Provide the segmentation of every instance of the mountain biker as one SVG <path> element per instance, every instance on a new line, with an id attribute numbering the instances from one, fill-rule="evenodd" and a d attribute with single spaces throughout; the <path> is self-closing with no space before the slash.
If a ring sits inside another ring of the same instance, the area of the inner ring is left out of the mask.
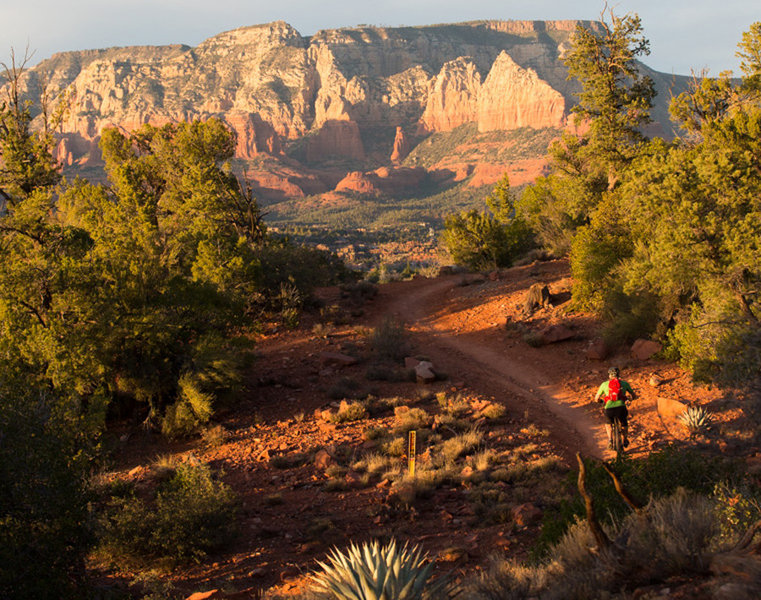
<path id="1" fill-rule="evenodd" d="M 636 399 L 636 395 L 629 383 L 619 378 L 619 369 L 611 366 L 608 371 L 608 381 L 603 382 L 598 389 L 594 398 L 596 402 L 604 403 L 604 412 L 607 420 L 606 427 L 609 449 L 613 448 L 612 439 L 612 426 L 617 418 L 621 423 L 624 447 L 628 446 L 628 412 L 626 407 L 627 393 L 632 400 Z"/>

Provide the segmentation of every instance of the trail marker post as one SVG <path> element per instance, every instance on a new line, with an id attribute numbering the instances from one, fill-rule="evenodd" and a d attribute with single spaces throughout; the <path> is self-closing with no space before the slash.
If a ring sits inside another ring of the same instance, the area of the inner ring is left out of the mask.
<path id="1" fill-rule="evenodd" d="M 410 476 L 414 477 L 415 473 L 416 461 L 416 430 L 411 430 L 408 434 L 408 446 L 407 450 L 408 462 L 408 469 Z"/>

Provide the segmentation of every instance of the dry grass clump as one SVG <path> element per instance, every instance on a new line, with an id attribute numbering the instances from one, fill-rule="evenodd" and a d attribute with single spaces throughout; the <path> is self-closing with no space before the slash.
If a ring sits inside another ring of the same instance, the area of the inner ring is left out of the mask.
<path id="1" fill-rule="evenodd" d="M 524 566 L 512 561 L 496 560 L 487 574 L 474 583 L 467 596 L 476 600 L 498 600 L 536 597 L 549 600 L 602 598 L 611 597 L 625 589 L 631 590 L 677 576 L 708 575 L 719 529 L 715 505 L 709 498 L 679 490 L 671 496 L 653 500 L 640 512 L 632 512 L 620 522 L 605 529 L 612 545 L 591 551 L 597 544 L 585 520 L 575 523 L 552 549 L 543 563 L 534 567 Z"/>
<path id="2" fill-rule="evenodd" d="M 385 442 L 382 446 L 382 452 L 390 456 L 400 457 L 406 454 L 407 446 L 407 437 L 397 437 Z"/>
<path id="3" fill-rule="evenodd" d="M 218 447 L 225 443 L 229 438 L 230 434 L 220 423 L 206 428 L 202 431 L 202 439 L 205 444 L 210 447 Z"/>
<path id="4" fill-rule="evenodd" d="M 472 427 L 472 422 L 465 419 L 461 419 L 449 414 L 440 414 L 435 416 L 434 423 L 436 429 L 442 429 L 449 430 L 454 433 L 464 431 Z"/>
<path id="5" fill-rule="evenodd" d="M 436 400 L 443 413 L 455 417 L 459 417 L 471 412 L 471 407 L 467 399 L 458 394 L 451 398 L 446 392 L 441 392 L 436 395 Z"/>
<path id="6" fill-rule="evenodd" d="M 501 418 L 505 415 L 507 411 L 506 407 L 500 404 L 495 403 L 491 403 L 480 411 L 479 416 L 491 420 L 495 420 Z"/>
<path id="7" fill-rule="evenodd" d="M 483 441 L 483 434 L 480 430 L 473 428 L 473 429 L 444 441 L 441 450 L 441 455 L 443 456 L 445 463 L 450 464 L 460 457 L 470 452 L 480 446 Z"/>
<path id="8" fill-rule="evenodd" d="M 423 429 L 429 427 L 433 421 L 433 417 L 422 408 L 411 408 L 404 406 L 397 406 L 394 411 L 395 419 L 394 430 L 398 433 L 405 433 L 414 430 Z"/>
<path id="9" fill-rule="evenodd" d="M 368 415 L 368 411 L 364 403 L 359 401 L 351 402 L 342 401 L 337 412 L 330 414 L 329 421 L 333 423 L 339 423 L 355 421 L 365 419 Z"/>
<path id="10" fill-rule="evenodd" d="M 529 426 L 520 429 L 520 433 L 526 436 L 533 438 L 545 438 L 550 436 L 550 431 L 545 429 L 541 429 L 534 424 L 530 424 Z"/>
<path id="11" fill-rule="evenodd" d="M 353 469 L 359 472 L 366 472 L 373 475 L 384 474 L 391 472 L 398 468 L 398 461 L 393 460 L 391 457 L 380 453 L 372 453 L 367 455 L 352 465 Z"/>

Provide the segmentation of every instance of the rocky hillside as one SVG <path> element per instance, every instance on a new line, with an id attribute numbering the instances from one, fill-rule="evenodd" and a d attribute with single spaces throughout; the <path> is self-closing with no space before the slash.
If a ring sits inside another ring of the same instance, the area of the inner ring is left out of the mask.
<path id="1" fill-rule="evenodd" d="M 545 143 L 566 126 L 574 97 L 574 83 L 567 81 L 562 58 L 577 21 L 481 21 L 420 27 L 364 27 L 321 31 L 307 38 L 284 22 L 245 27 L 214 36 L 196 47 L 180 46 L 115 48 L 56 54 L 27 73 L 25 84 L 31 97 L 40 94 L 42 82 L 71 92 L 71 109 L 63 126 L 58 156 L 66 166 L 79 170 L 99 165 L 98 139 L 102 128 L 115 125 L 130 130 L 144 123 L 160 124 L 187 119 L 223 118 L 238 134 L 237 152 L 264 203 L 316 196 L 321 203 L 359 196 L 390 197 L 420 189 L 442 189 L 455 184 L 475 186 L 491 184 L 508 171 L 514 184 L 526 183 L 542 172 Z M 660 74 L 643 67 L 658 83 L 660 103 L 654 116 L 661 123 L 668 123 L 664 107 L 671 88 L 683 86 L 683 79 Z M 521 144 L 505 132 L 520 132 Z M 524 143 L 538 135 L 542 143 Z"/>

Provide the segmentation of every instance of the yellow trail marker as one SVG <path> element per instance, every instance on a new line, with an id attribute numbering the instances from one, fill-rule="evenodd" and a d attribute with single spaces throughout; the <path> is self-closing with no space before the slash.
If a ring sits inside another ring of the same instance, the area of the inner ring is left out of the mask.
<path id="1" fill-rule="evenodd" d="M 411 476 L 415 476 L 416 456 L 416 430 L 411 430 L 408 434 L 408 450 L 407 454 L 408 458 L 408 469 Z"/>

